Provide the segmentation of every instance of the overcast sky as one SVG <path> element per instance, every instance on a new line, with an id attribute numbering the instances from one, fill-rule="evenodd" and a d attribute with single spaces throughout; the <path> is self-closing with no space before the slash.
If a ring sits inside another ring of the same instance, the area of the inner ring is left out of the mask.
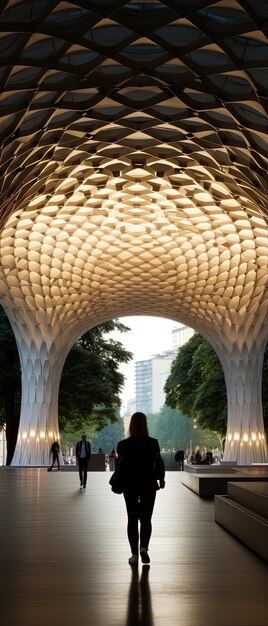
<path id="1" fill-rule="evenodd" d="M 148 359 L 155 354 L 172 349 L 172 330 L 181 325 L 173 321 L 162 318 L 143 316 L 137 316 L 133 317 L 128 317 L 120 318 L 120 321 L 132 329 L 126 333 L 112 333 L 113 338 L 118 340 L 124 345 L 126 349 L 133 353 L 133 360 L 127 365 L 122 365 L 120 369 L 126 378 L 125 387 L 121 395 L 123 408 L 129 399 L 135 397 L 135 361 Z"/>

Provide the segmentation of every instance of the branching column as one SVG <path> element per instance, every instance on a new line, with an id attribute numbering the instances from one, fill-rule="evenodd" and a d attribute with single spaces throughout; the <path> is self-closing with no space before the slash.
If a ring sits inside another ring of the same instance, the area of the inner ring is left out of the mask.
<path id="1" fill-rule="evenodd" d="M 16 447 L 12 462 L 12 466 L 47 465 L 50 461 L 50 450 L 52 442 L 59 439 L 58 418 L 58 395 L 60 379 L 65 356 L 57 352 L 54 342 L 49 348 L 44 339 L 37 347 L 33 341 L 29 341 L 28 345 L 22 338 L 18 343 L 22 370 L 22 396 L 20 422 Z"/>
<path id="2" fill-rule="evenodd" d="M 262 399 L 262 372 L 263 356 L 262 351 L 257 352 L 252 351 L 248 356 L 245 352 L 240 355 L 240 359 L 231 359 L 229 363 L 223 364 L 227 389 L 228 401 L 228 421 L 224 459 L 226 461 L 235 461 L 239 464 L 246 464 L 267 462 L 267 453 L 266 440 L 263 422 Z"/>

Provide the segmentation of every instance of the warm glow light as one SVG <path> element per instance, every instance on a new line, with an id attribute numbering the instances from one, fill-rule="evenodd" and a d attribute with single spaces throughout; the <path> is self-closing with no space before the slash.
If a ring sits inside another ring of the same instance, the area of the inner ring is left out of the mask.
<path id="1" fill-rule="evenodd" d="M 23 399 L 18 437 L 20 445 L 13 458 L 13 464 L 47 464 L 52 441 L 58 437 L 58 383 L 67 352 L 77 337 L 106 320 L 137 315 L 165 317 L 199 331 L 215 347 L 224 369 L 228 399 L 228 431 L 223 459 L 249 462 L 266 458 L 267 453 L 261 411 L 260 371 L 267 329 L 267 180 L 264 167 L 268 157 L 267 108 L 259 100 L 258 85 L 267 97 L 265 71 L 266 49 L 261 28 L 261 1 L 254 4 L 256 34 L 245 33 L 252 17 L 247 7 L 255 2 L 214 2 L 229 14 L 237 36 L 232 41 L 232 76 L 228 76 L 230 61 L 219 33 L 228 21 L 221 17 L 206 51 L 206 25 L 202 33 L 203 16 L 195 17 L 201 30 L 199 35 L 182 20 L 178 9 L 164 15 L 163 49 L 158 34 L 162 27 L 162 11 L 167 3 L 155 0 L 129 2 L 123 13 L 131 29 L 130 7 L 145 17 L 141 32 L 131 31 L 131 55 L 125 52 L 126 22 L 112 16 L 119 2 L 109 0 L 109 24 L 107 41 L 101 41 L 108 28 L 92 2 L 94 30 L 102 54 L 95 54 L 93 80 L 86 89 L 88 66 L 80 36 L 84 15 L 77 8 L 72 35 L 73 50 L 63 27 L 71 2 L 47 2 L 45 16 L 42 2 L 36 2 L 31 27 L 31 41 L 23 36 L 17 46 L 17 33 L 25 32 L 25 2 L 13 0 L 5 3 L 1 75 L 11 79 L 3 81 L 0 108 L 1 189 L 0 298 L 13 327 L 21 357 Z M 193 52 L 196 69 L 216 50 L 221 60 L 210 63 L 211 82 L 202 77 L 188 88 L 193 59 L 178 42 L 181 38 Z M 61 44 L 47 47 L 51 41 L 44 43 L 40 32 L 60 21 Z M 40 72 L 37 60 L 49 56 L 49 76 Z M 172 94 L 168 85 L 179 72 L 180 89 Z M 149 50 L 148 64 L 140 60 L 141 47 Z M 110 76 L 114 89 L 102 89 L 105 76 Z M 243 19 L 235 19 L 239 4 L 243 5 Z M 207 0 L 187 4 L 192 6 L 213 4 Z M 158 7 L 151 21 L 149 8 Z M 117 51 L 115 69 L 113 40 Z M 7 35 L 5 25 L 15 31 Z M 69 52 L 62 58 L 61 47 Z M 258 70 L 250 70 L 257 60 Z M 214 97 L 214 88 L 222 101 Z M 60 7 L 59 21 L 56 7 Z"/>

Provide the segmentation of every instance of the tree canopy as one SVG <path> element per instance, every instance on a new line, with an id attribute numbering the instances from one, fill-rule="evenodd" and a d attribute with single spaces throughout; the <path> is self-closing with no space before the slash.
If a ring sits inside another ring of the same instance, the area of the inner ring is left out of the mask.
<path id="1" fill-rule="evenodd" d="M 112 448 L 116 448 L 119 441 L 124 438 L 124 424 L 122 418 L 118 417 L 117 421 L 108 425 L 96 434 L 92 439 L 92 449 L 94 453 L 101 447 L 103 451 L 107 454 L 111 451 Z"/>
<path id="2" fill-rule="evenodd" d="M 123 324 L 115 320 L 104 323 L 84 334 L 74 346 L 67 357 L 62 374 L 59 397 L 59 420 L 60 428 L 64 428 L 67 423 L 71 423 L 76 428 L 82 428 L 86 422 L 88 426 L 93 425 L 95 429 L 100 430 L 110 422 L 116 421 L 118 416 L 117 410 L 121 403 L 119 395 L 124 383 L 124 376 L 119 369 L 120 364 L 130 362 L 133 353 L 127 352 L 121 343 L 110 338 L 108 334 L 115 330 L 123 333 L 130 330 Z"/>
<path id="3" fill-rule="evenodd" d="M 148 422 L 150 435 L 158 439 L 161 449 L 172 450 L 176 450 L 180 447 L 189 452 L 191 443 L 193 449 L 198 446 L 202 448 L 206 447 L 213 448 L 221 447 L 221 441 L 217 435 L 209 430 L 204 430 L 197 427 L 196 423 L 183 415 L 179 409 L 173 409 L 165 405 L 161 409 L 159 413 L 148 416 Z"/>
<path id="4" fill-rule="evenodd" d="M 178 407 L 184 415 L 194 419 L 200 428 L 207 428 L 218 433 L 223 437 L 226 433 L 227 423 L 227 395 L 224 374 L 219 360 L 213 348 L 203 337 L 196 333 L 180 348 L 172 364 L 169 376 L 165 384 L 166 404 L 172 408 Z M 268 346 L 266 346 L 263 371 L 263 396 L 264 424 L 267 433 L 268 430 L 268 393 L 267 389 L 268 375 Z"/>
<path id="5" fill-rule="evenodd" d="M 82 423 L 82 428 L 76 428 L 75 424 L 67 423 L 61 433 L 61 446 L 62 450 L 75 449 L 75 445 L 78 439 L 80 439 L 82 432 L 86 434 L 87 438 L 91 443 L 92 452 L 97 452 L 100 446 L 107 455 L 114 446 L 116 448 L 118 441 L 124 438 L 124 426 L 122 418 L 120 416 L 118 411 L 117 420 L 109 424 L 100 430 L 97 430 L 95 426 L 86 422 Z"/>

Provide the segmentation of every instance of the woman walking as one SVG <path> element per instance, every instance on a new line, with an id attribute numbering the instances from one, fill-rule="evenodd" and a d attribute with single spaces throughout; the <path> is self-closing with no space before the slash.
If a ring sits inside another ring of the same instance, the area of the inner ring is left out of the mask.
<path id="1" fill-rule="evenodd" d="M 149 436 L 146 415 L 141 412 L 135 412 L 131 418 L 129 428 L 130 437 L 119 442 L 117 448 L 118 459 L 120 464 L 120 479 L 122 479 L 123 489 L 128 518 L 127 532 L 132 555 L 129 559 L 129 565 L 138 564 L 138 556 L 139 552 L 143 564 L 150 564 L 148 550 L 152 529 L 151 521 L 157 489 L 165 487 L 165 466 L 160 454 L 159 442 Z"/>

